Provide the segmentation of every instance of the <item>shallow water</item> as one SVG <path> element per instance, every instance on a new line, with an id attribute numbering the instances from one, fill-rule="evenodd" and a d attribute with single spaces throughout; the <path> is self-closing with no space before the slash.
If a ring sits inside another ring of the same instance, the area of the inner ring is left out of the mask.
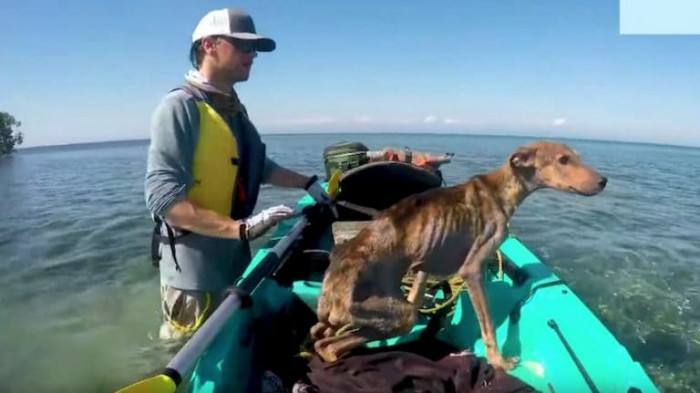
<path id="1" fill-rule="evenodd" d="M 172 354 L 155 340 L 160 320 L 157 273 L 149 263 L 150 220 L 144 203 L 143 188 L 147 142 L 140 141 L 28 149 L 0 162 L 0 304 L 0 379 L 3 392 L 107 392 L 132 382 L 166 364 Z M 610 178 L 606 191 L 592 198 L 541 191 L 529 197 L 516 213 L 511 224 L 512 231 L 561 275 L 641 363 L 664 392 L 688 392 L 700 385 L 700 198 L 700 149 L 632 144 L 568 141 L 586 160 Z M 438 153 L 455 152 L 453 162 L 442 168 L 448 185 L 501 164 L 510 151 L 532 139 L 448 135 L 338 134 L 332 135 L 264 135 L 271 156 L 279 163 L 306 173 L 323 174 L 322 149 L 339 140 L 360 140 L 374 150 L 391 145 Z M 257 209 L 280 203 L 294 204 L 303 192 L 264 187 Z"/>

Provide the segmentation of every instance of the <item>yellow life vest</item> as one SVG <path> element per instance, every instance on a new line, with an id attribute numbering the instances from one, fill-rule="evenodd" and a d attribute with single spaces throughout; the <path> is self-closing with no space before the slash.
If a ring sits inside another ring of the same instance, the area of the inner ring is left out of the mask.
<path id="1" fill-rule="evenodd" d="M 224 119 L 206 102 L 198 101 L 197 106 L 200 120 L 199 129 L 199 134 L 195 149 L 192 166 L 193 184 L 186 197 L 198 206 L 211 210 L 225 216 L 230 216 L 232 211 L 238 178 L 239 160 L 238 144 L 230 128 Z"/>

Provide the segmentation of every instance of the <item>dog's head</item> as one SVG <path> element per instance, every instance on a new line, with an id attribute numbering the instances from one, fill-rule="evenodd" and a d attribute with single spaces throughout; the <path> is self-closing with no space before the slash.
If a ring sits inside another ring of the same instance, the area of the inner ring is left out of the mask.
<path id="1" fill-rule="evenodd" d="M 596 195 L 604 189 L 608 179 L 583 163 L 577 153 L 564 144 L 554 142 L 540 141 L 527 146 L 519 147 L 509 158 L 509 164 L 516 175 L 526 183 L 532 190 L 543 187 L 550 188 L 566 192 L 589 196 Z"/>

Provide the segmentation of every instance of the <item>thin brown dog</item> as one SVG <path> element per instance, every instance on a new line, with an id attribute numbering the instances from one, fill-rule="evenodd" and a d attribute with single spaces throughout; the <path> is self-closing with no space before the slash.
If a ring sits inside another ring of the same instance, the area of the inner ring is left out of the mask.
<path id="1" fill-rule="evenodd" d="M 489 173 L 478 175 L 459 185 L 434 189 L 405 198 L 381 213 L 353 238 L 338 246 L 331 252 L 331 263 L 325 274 L 318 309 L 319 322 L 310 329 L 316 351 L 325 360 L 331 363 L 351 350 L 368 342 L 404 334 L 411 330 L 417 318 L 417 299 L 422 298 L 427 276 L 445 279 L 457 274 L 464 279 L 479 323 L 489 363 L 504 370 L 510 370 L 517 364 L 518 358 L 504 358 L 499 350 L 482 281 L 482 268 L 487 258 L 504 240 L 507 222 L 521 202 L 531 193 L 540 188 L 548 188 L 591 197 L 604 189 L 607 179 L 582 163 L 578 155 L 566 145 L 543 141 L 517 149 L 501 167 Z M 407 300 L 400 289 L 401 279 L 410 271 L 417 274 Z M 336 336 L 337 330 L 347 325 L 353 329 Z"/>

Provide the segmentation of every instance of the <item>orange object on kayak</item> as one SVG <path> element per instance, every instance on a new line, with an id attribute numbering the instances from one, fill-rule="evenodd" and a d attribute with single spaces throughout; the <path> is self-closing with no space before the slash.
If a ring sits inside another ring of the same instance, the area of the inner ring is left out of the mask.
<path id="1" fill-rule="evenodd" d="M 403 149 L 390 148 L 386 148 L 380 151 L 376 151 L 368 152 L 368 155 L 372 161 L 392 161 L 409 163 L 424 169 L 437 170 L 440 165 L 451 162 L 453 153 L 447 153 L 444 155 L 436 155 L 428 153 L 413 151 L 407 148 Z"/>

